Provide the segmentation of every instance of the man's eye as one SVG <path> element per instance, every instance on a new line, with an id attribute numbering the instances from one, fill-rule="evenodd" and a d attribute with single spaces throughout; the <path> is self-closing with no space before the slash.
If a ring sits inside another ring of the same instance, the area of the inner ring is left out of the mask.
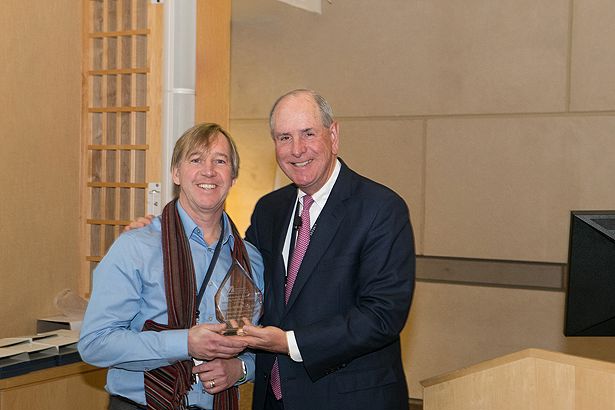
<path id="1" fill-rule="evenodd" d="M 291 138 L 287 135 L 280 135 L 282 136 L 278 136 L 277 139 L 280 142 L 284 142 L 289 140 Z"/>
<path id="2" fill-rule="evenodd" d="M 215 162 L 217 164 L 221 164 L 223 165 L 227 163 L 227 161 L 223 159 L 216 159 Z"/>
<path id="3" fill-rule="evenodd" d="M 190 158 L 190 163 L 195 164 L 199 164 L 201 163 L 201 159 L 199 158 L 192 158 L 191 160 Z"/>

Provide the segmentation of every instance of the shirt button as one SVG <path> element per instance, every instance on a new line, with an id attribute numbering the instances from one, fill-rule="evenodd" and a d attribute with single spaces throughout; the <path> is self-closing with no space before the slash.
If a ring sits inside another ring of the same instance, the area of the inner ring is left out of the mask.
<path id="1" fill-rule="evenodd" d="M 209 320 L 211 322 L 213 319 L 212 315 L 211 317 L 210 315 L 208 318 L 208 322 Z"/>

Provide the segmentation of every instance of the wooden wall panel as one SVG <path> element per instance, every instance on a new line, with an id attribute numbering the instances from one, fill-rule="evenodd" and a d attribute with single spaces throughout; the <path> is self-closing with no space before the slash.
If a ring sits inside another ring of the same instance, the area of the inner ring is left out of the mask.
<path id="1" fill-rule="evenodd" d="M 230 98 L 230 67 L 231 1 L 227 0 L 210 1 L 206 0 L 197 0 L 197 33 L 195 122 L 214 122 L 219 124 L 227 130 L 229 126 Z"/>
<path id="2" fill-rule="evenodd" d="M 80 39 L 81 3 L 70 0 L 31 3 L 20 0 L 4 0 L 0 14 L 0 54 L 2 61 L 0 68 L 0 183 L 2 190 L 0 205 L 0 333 L 1 338 L 34 332 L 37 317 L 54 313 L 53 297 L 64 288 L 76 288 L 79 263 L 79 179 L 80 69 L 81 54 Z"/>

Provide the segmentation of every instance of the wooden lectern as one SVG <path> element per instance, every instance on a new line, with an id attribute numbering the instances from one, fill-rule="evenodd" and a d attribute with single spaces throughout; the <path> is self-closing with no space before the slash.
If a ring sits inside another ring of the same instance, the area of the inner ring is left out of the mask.
<path id="1" fill-rule="evenodd" d="M 424 410 L 599 410 L 615 409 L 615 363 L 583 358 L 565 354 L 536 349 L 528 349 L 422 381 L 424 392 Z"/>

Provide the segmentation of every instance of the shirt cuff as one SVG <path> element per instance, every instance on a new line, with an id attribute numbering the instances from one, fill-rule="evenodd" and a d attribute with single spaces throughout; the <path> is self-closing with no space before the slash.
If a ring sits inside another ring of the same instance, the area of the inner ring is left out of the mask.
<path id="1" fill-rule="evenodd" d="M 236 385 L 239 385 L 244 383 L 250 381 L 254 380 L 255 374 L 255 372 L 254 353 L 243 353 L 238 356 L 239 360 L 240 358 L 245 364 L 247 369 L 247 373 L 246 378 L 244 381 L 236 383 Z"/>
<path id="2" fill-rule="evenodd" d="M 167 349 L 167 352 L 163 352 L 169 357 L 172 357 L 176 360 L 188 360 L 191 358 L 188 349 L 188 335 L 189 329 L 178 329 L 174 330 L 168 330 L 163 332 L 166 334 L 165 348 Z"/>
<path id="3" fill-rule="evenodd" d="M 294 331 L 291 330 L 286 332 L 287 341 L 289 349 L 289 354 L 292 360 L 296 362 L 302 362 L 303 360 L 297 344 L 295 336 Z"/>

